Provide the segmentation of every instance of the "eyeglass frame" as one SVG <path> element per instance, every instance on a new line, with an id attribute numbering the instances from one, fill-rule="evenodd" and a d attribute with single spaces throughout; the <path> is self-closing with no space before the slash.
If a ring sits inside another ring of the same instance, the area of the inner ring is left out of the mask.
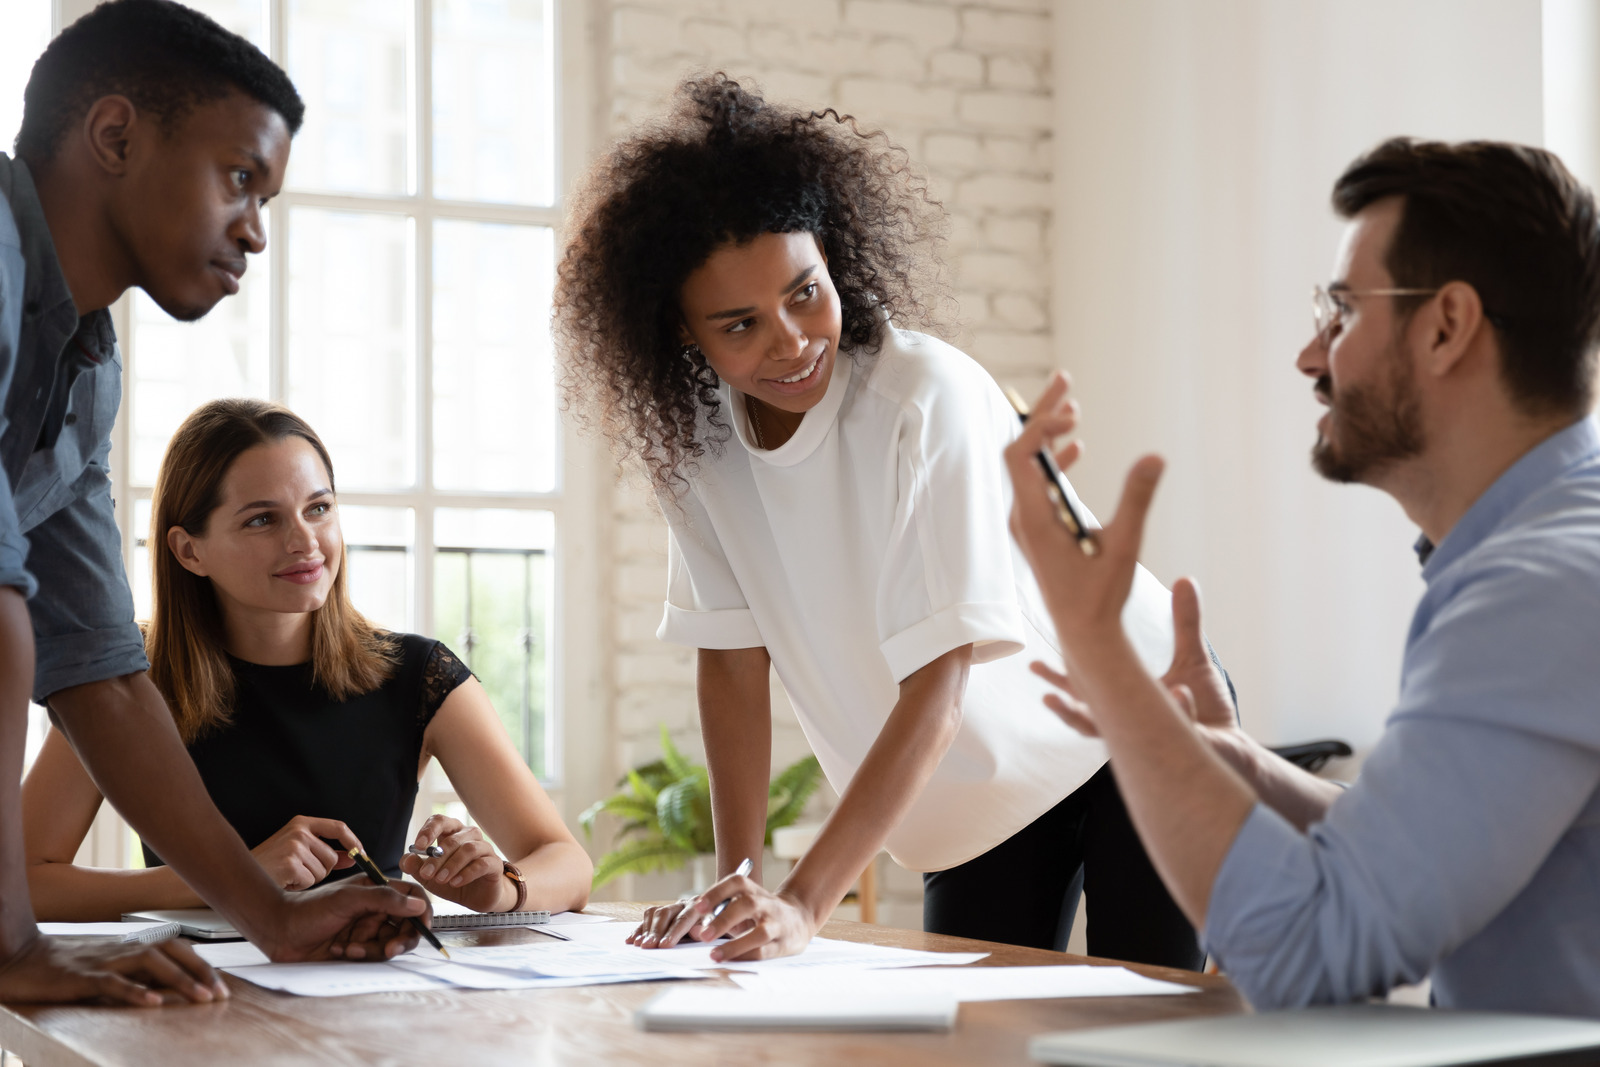
<path id="1" fill-rule="evenodd" d="M 1394 288 L 1354 289 L 1335 284 L 1331 286 L 1317 284 L 1312 288 L 1313 320 L 1316 338 L 1323 339 L 1330 328 L 1340 322 L 1345 312 L 1340 310 L 1334 300 L 1335 294 L 1353 297 L 1378 296 L 1405 296 L 1430 297 L 1438 294 L 1443 289 Z M 1508 330 L 1508 324 L 1505 316 L 1495 314 L 1485 309 L 1484 316 L 1493 326 L 1503 331 Z M 1322 321 L 1325 306 L 1331 313 L 1326 322 Z"/>

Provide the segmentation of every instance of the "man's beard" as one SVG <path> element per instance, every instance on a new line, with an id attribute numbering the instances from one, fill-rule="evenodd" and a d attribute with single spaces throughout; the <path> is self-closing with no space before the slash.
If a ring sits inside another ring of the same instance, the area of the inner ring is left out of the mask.
<path id="1" fill-rule="evenodd" d="M 1416 456 L 1424 449 L 1424 439 L 1416 387 L 1409 375 L 1398 345 L 1392 345 L 1386 356 L 1389 372 L 1387 386 L 1344 386 L 1335 395 L 1329 375 L 1319 379 L 1314 389 L 1329 400 L 1328 436 L 1320 436 L 1310 452 L 1314 469 L 1325 478 L 1339 483 L 1370 482 L 1370 476 L 1390 464 Z"/>

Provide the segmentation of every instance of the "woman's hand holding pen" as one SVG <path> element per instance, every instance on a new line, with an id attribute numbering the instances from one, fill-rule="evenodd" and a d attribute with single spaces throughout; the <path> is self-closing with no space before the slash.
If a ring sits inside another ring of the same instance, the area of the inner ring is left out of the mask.
<path id="1" fill-rule="evenodd" d="M 400 859 L 401 870 L 415 879 L 429 891 L 476 911 L 491 912 L 508 910 L 516 900 L 516 888 L 505 875 L 504 862 L 478 829 L 446 816 L 437 814 L 430 817 L 418 831 L 413 845 L 421 848 L 436 843 L 443 852 L 438 857 L 408 853 Z"/>
<path id="2" fill-rule="evenodd" d="M 287 890 L 303 890 L 319 884 L 331 871 L 349 867 L 353 864 L 346 851 L 336 849 L 326 843 L 328 839 L 337 840 L 345 848 L 362 848 L 359 840 L 343 821 L 301 815 L 295 817 L 276 833 L 252 850 L 252 854 L 278 885 Z"/>

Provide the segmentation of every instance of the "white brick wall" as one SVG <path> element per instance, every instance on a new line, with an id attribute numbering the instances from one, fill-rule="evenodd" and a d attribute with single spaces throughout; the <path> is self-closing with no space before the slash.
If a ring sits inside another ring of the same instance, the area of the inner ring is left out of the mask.
<path id="1" fill-rule="evenodd" d="M 813 0 L 614 0 L 600 12 L 606 75 L 603 142 L 663 110 L 675 84 L 687 74 L 716 68 L 759 85 L 770 98 L 809 108 L 835 107 L 889 133 L 931 177 L 934 193 L 951 212 L 949 259 L 961 312 L 953 339 L 1002 378 L 1026 390 L 1035 389 L 1053 365 L 1049 321 L 1052 86 L 1050 0 Z M 664 721 L 687 751 L 700 752 L 693 694 L 693 655 L 661 645 L 653 635 L 665 586 L 663 525 L 637 483 L 622 482 L 611 498 L 610 664 L 616 772 L 655 755 L 657 724 Z M 920 927 L 920 878 L 882 860 L 880 884 L 887 889 L 879 920 L 900 926 Z M 780 690 L 775 687 L 774 766 L 796 759 L 808 749 Z M 615 895 L 674 893 L 671 878 L 618 884 Z M 818 800 L 819 813 L 834 801 L 831 793 Z"/>

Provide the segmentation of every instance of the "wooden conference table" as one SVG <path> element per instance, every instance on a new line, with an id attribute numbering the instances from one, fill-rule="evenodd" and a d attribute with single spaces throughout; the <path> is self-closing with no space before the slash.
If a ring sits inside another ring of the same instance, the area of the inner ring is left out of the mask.
<path id="1" fill-rule="evenodd" d="M 632 1026 L 633 1012 L 668 983 L 635 983 L 529 991 L 455 991 L 308 999 L 266 990 L 229 976 L 233 997 L 227 1003 L 146 1009 L 75 1006 L 0 1006 L 0 1045 L 31 1067 L 62 1065 L 190 1065 L 419 1064 L 438 1065 L 477 1064 L 648 1065 L 652 1067 L 820 1063 L 833 1067 L 856 1064 L 1026 1064 L 1029 1038 L 1048 1031 L 1240 1012 L 1245 1003 L 1225 979 L 1161 968 L 1133 966 L 1140 973 L 1200 986 L 1200 994 L 1176 996 L 978 1002 L 962 1004 L 956 1029 L 946 1034 L 644 1033 Z M 1064 954 L 841 921 L 827 924 L 823 936 L 926 950 L 991 952 L 977 967 L 1102 962 Z M 532 930 L 446 933 L 446 945 L 537 940 Z M 593 904 L 588 910 L 636 920 L 642 908 L 638 904 Z"/>

